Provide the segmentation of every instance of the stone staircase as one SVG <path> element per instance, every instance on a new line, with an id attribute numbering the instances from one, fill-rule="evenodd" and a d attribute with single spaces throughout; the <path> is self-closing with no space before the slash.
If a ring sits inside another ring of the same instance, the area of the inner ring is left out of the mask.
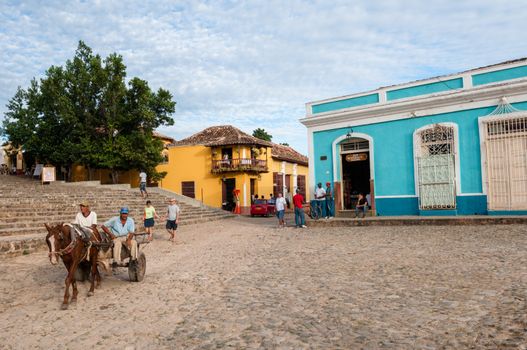
<path id="1" fill-rule="evenodd" d="M 131 217 L 136 221 L 136 229 L 139 233 L 142 229 L 142 214 L 146 200 L 141 197 L 138 189 L 130 189 L 128 185 L 101 185 L 97 182 L 71 183 L 56 182 L 51 184 L 43 185 L 38 181 L 16 176 L 2 175 L 0 179 L 0 258 L 30 253 L 34 251 L 47 248 L 44 238 L 47 232 L 43 223 L 53 224 L 73 221 L 79 209 L 79 203 L 86 200 L 91 204 L 91 209 L 97 213 L 99 226 L 111 217 L 118 215 L 119 208 L 125 206 L 129 207 Z M 149 198 L 161 217 L 165 214 L 168 199 L 175 196 L 182 211 L 180 225 L 186 225 L 234 217 L 231 213 L 202 205 L 199 201 L 157 188 L 148 188 Z M 156 220 L 154 234 L 165 233 L 164 220 Z"/>

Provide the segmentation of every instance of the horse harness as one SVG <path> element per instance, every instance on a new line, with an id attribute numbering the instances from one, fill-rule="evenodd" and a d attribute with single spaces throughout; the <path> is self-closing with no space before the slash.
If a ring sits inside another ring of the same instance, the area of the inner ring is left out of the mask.
<path id="1" fill-rule="evenodd" d="M 103 231 L 104 235 L 101 235 L 103 239 L 100 242 L 97 238 L 93 233 L 93 230 L 74 224 L 63 224 L 63 226 L 69 226 L 70 228 L 71 242 L 64 248 L 57 251 L 53 250 L 49 252 L 49 257 L 53 254 L 60 256 L 68 255 L 72 253 L 76 246 L 78 241 L 77 237 L 81 239 L 85 246 L 85 251 L 84 255 L 81 260 L 85 259 L 89 262 L 89 251 L 92 246 L 94 246 L 99 249 L 105 247 L 109 248 L 113 243 L 108 238 Z M 59 230 L 59 235 L 61 240 L 64 240 L 64 238 L 62 230 Z M 92 241 L 93 238 L 95 242 Z"/>

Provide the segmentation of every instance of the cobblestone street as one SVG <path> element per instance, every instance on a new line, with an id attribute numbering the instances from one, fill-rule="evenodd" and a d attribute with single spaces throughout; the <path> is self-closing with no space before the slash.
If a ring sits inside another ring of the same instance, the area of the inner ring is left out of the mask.
<path id="1" fill-rule="evenodd" d="M 103 347 L 112 349 L 183 348 L 211 349 L 215 348 L 348 349 L 439 349 L 484 348 L 525 349 L 527 342 L 527 236 L 525 227 L 518 225 L 481 226 L 432 226 L 277 229 L 270 226 L 271 220 L 243 218 L 209 223 L 183 228 L 179 237 L 185 244 L 171 245 L 160 229 L 153 244 L 145 248 L 147 259 L 147 273 L 143 283 L 129 283 L 125 269 L 118 275 L 103 276 L 102 288 L 92 297 L 87 299 L 88 283 L 80 283 L 78 302 L 66 311 L 59 310 L 64 284 L 65 268 L 51 267 L 44 252 L 2 261 L 5 272 L 0 282 L 0 320 L 4 330 L 0 335 L 0 348 L 76 348 Z"/>

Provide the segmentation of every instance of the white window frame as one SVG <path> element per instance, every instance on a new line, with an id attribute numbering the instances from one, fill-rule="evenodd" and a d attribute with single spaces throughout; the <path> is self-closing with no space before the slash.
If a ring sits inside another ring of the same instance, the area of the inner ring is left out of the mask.
<path id="1" fill-rule="evenodd" d="M 452 127 L 454 134 L 454 159 L 455 181 L 455 197 L 459 196 L 462 192 L 461 183 L 460 179 L 461 179 L 460 161 L 459 152 L 459 135 L 458 124 L 451 122 L 444 122 L 440 123 L 433 123 L 425 125 L 413 131 L 413 145 L 414 167 L 414 179 L 415 193 L 417 198 L 419 198 L 419 180 L 418 161 L 419 153 L 418 136 L 423 130 L 431 128 L 435 125 L 446 127 Z"/>

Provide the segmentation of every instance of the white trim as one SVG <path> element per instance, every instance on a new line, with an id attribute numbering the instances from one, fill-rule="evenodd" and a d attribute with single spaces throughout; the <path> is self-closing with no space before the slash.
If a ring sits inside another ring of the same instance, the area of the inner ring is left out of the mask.
<path id="1" fill-rule="evenodd" d="M 481 196 L 485 195 L 485 193 L 458 193 L 457 196 Z"/>
<path id="2" fill-rule="evenodd" d="M 422 131 L 437 125 L 448 127 L 453 127 L 454 131 L 454 148 L 455 172 L 456 196 L 462 192 L 461 183 L 460 181 L 461 177 L 461 172 L 459 152 L 459 133 L 458 124 L 451 122 L 443 122 L 441 123 L 434 123 L 426 125 L 414 130 L 413 135 L 413 146 L 414 168 L 414 184 L 416 196 L 419 197 L 419 184 L 418 177 L 417 156 L 418 158 L 417 149 L 417 134 Z"/>
<path id="3" fill-rule="evenodd" d="M 484 123 L 486 122 L 511 118 L 524 117 L 527 115 L 527 111 L 522 111 L 504 114 L 502 115 L 496 115 L 484 116 L 478 117 L 478 121 L 480 148 L 480 160 L 481 172 L 482 190 L 483 194 L 487 195 L 488 193 L 487 162 L 487 157 L 485 143 L 485 138 Z M 510 102 L 511 100 L 508 96 L 506 101 Z M 488 200 L 487 202 L 487 209 L 488 207 Z"/>
<path id="4" fill-rule="evenodd" d="M 314 144 L 313 139 L 314 135 L 313 131 L 308 129 L 307 131 L 308 151 L 308 165 L 309 183 L 306 183 L 306 194 L 307 192 L 307 188 L 308 186 L 313 186 L 313 185 L 315 181 L 315 168 L 316 164 L 314 156 Z M 314 200 L 314 194 L 310 187 L 310 191 L 309 192 L 313 198 Z"/>
<path id="5" fill-rule="evenodd" d="M 473 88 L 472 79 L 472 75 L 467 73 L 462 75 L 463 83 L 463 89 L 468 89 Z"/>
<path id="6" fill-rule="evenodd" d="M 341 198 L 343 198 L 342 173 L 342 165 L 340 168 L 339 176 L 337 176 L 337 162 L 341 162 L 340 154 L 337 150 L 339 143 L 348 138 L 348 134 L 344 134 L 337 138 L 332 142 L 333 182 L 339 181 L 340 178 L 341 187 L 340 185 Z M 368 134 L 355 132 L 351 132 L 351 138 L 361 138 L 367 140 L 369 143 L 369 150 L 368 148 L 369 156 L 370 176 L 370 180 L 374 180 L 374 194 L 376 193 L 375 173 L 374 152 L 374 141 L 372 137 Z M 341 205 L 344 205 L 343 200 Z M 338 152 L 339 157 L 336 156 Z M 374 195 L 374 198 L 378 197 Z"/>
<path id="7" fill-rule="evenodd" d="M 247 206 L 247 188 L 246 183 L 244 180 L 243 187 L 243 205 L 244 207 Z"/>
<path id="8" fill-rule="evenodd" d="M 301 123 L 315 131 L 319 131 L 327 129 L 334 129 L 337 124 L 347 126 L 370 124 L 437 114 L 498 105 L 501 98 L 507 96 L 510 103 L 527 101 L 527 78 L 511 83 L 478 87 L 464 91 L 450 91 L 446 94 L 421 97 L 406 101 L 396 101 L 381 105 L 371 105 L 352 110 L 338 110 L 307 118 L 300 119 Z"/>
<path id="9" fill-rule="evenodd" d="M 375 199 L 380 199 L 397 198 L 417 198 L 417 196 L 415 195 L 384 195 L 377 196 L 376 194 Z"/>
<path id="10" fill-rule="evenodd" d="M 314 101 L 306 102 L 306 108 L 310 110 L 312 106 L 320 104 L 358 97 L 375 93 L 385 93 L 391 91 L 418 86 L 430 84 L 436 82 L 455 79 L 459 78 L 463 78 L 463 89 L 472 88 L 472 76 L 475 75 L 500 71 L 506 69 L 514 68 L 527 65 L 527 59 L 523 59 L 516 62 L 510 63 L 506 62 L 490 66 L 468 70 L 466 71 L 435 77 L 428 78 L 411 82 L 394 85 L 387 87 L 381 87 L 375 90 L 371 90 L 366 92 L 361 92 L 353 94 L 330 98 Z M 464 84 L 467 77 L 471 84 Z M 513 80 L 517 78 L 507 80 Z"/>

